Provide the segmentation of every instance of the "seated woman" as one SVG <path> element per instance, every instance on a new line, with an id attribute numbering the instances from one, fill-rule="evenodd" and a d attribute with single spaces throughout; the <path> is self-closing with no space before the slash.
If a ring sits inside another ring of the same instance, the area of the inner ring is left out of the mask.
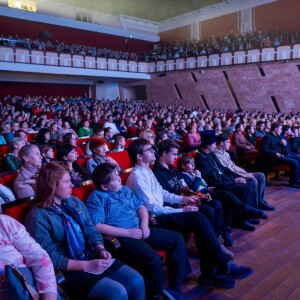
<path id="1" fill-rule="evenodd" d="M 255 147 L 256 147 L 256 138 L 254 134 L 255 133 L 255 129 L 254 125 L 247 125 L 245 128 L 245 134 L 246 132 L 245 136 L 246 140 L 250 143 Z"/>
<path id="2" fill-rule="evenodd" d="M 61 146 L 58 158 L 60 160 L 65 164 L 69 171 L 69 174 L 71 178 L 71 181 L 74 187 L 77 187 L 83 185 L 83 181 L 90 180 L 91 178 L 87 172 L 80 164 L 76 162 L 78 155 L 76 151 L 75 150 L 74 146 L 70 145 L 64 145 L 62 146 Z"/>
<path id="3" fill-rule="evenodd" d="M 74 133 L 68 132 L 70 133 L 66 133 L 63 137 L 63 145 L 73 145 L 71 146 L 75 147 L 75 151 L 76 151 L 79 157 L 84 157 L 84 153 L 81 147 L 77 146 L 77 137 Z"/>
<path id="4" fill-rule="evenodd" d="M 104 138 L 104 129 L 102 127 L 98 126 L 94 128 L 94 133 L 92 138 L 96 137 L 103 138 Z M 85 155 L 86 157 L 90 157 L 92 156 L 92 152 L 90 150 L 89 145 L 90 141 L 89 140 L 86 144 L 85 149 Z M 110 151 L 109 150 L 108 146 L 106 144 L 106 152 Z"/>
<path id="5" fill-rule="evenodd" d="M 107 142 L 106 139 L 102 138 L 92 138 L 90 141 L 90 149 L 92 152 L 92 156 L 87 162 L 87 170 L 89 174 L 92 174 L 96 166 L 101 164 L 104 163 L 110 163 L 116 165 L 117 168 L 120 172 L 121 168 L 115 160 L 108 156 L 106 156 L 106 146 Z"/>
<path id="6" fill-rule="evenodd" d="M 42 157 L 39 148 L 35 145 L 31 144 L 27 144 L 21 148 L 20 153 L 19 151 L 19 156 L 21 160 L 21 167 L 15 180 L 13 190 L 15 195 L 17 199 L 34 196 L 36 183 L 36 178 L 38 171 L 42 164 Z"/>
<path id="7" fill-rule="evenodd" d="M 49 145 L 43 145 L 40 147 L 40 151 L 43 158 L 42 159 L 42 165 L 47 164 L 45 163 L 49 163 L 49 162 L 54 160 L 54 153 L 53 148 Z"/>
<path id="8" fill-rule="evenodd" d="M 51 162 L 41 168 L 37 181 L 36 196 L 32 208 L 25 221 L 25 226 L 31 235 L 48 253 L 56 270 L 60 270 L 67 280 L 61 285 L 68 295 L 77 299 L 110 299 L 114 297 L 118 299 L 126 299 L 141 300 L 145 299 L 144 283 L 141 275 L 131 268 L 112 258 L 110 253 L 104 248 L 102 235 L 97 231 L 91 220 L 84 203 L 71 195 L 73 186 L 70 179 L 69 171 L 62 162 Z"/>
<path id="9" fill-rule="evenodd" d="M 56 145 L 52 142 L 51 138 L 51 134 L 49 129 L 47 128 L 44 128 L 40 129 L 36 136 L 35 143 L 39 146 L 44 145 L 48 145 L 52 147 L 52 148 L 56 148 Z"/>
<path id="10" fill-rule="evenodd" d="M 242 123 L 237 123 L 235 129 L 235 141 L 236 147 L 239 153 L 240 154 L 242 155 L 247 154 L 251 152 L 256 153 L 257 151 L 253 145 L 246 139 L 243 133 L 244 131 L 244 127 Z"/>
<path id="11" fill-rule="evenodd" d="M 27 267 L 31 268 L 35 281 L 37 290 L 42 300 L 57 300 L 57 288 L 56 279 L 53 266 L 51 260 L 45 250 L 43 250 L 39 244 L 29 235 L 24 226 L 14 219 L 4 214 L 0 214 L 0 245 L 1 243 L 0 252 L 0 299 L 4 300 L 13 299 L 12 290 L 6 290 L 6 279 L 4 273 L 5 265 L 12 264 L 18 268 Z M 26 278 L 28 283 L 33 285 L 27 276 Z"/>
<path id="12" fill-rule="evenodd" d="M 75 135 L 77 139 L 77 134 L 75 133 L 73 129 L 72 130 L 68 121 L 64 121 L 62 124 L 61 128 L 59 130 L 59 140 L 62 140 L 63 136 L 68 133 L 71 133 Z"/>
<path id="13" fill-rule="evenodd" d="M 81 126 L 78 130 L 78 137 L 82 137 L 91 136 L 89 137 L 93 136 L 93 129 L 90 127 L 89 122 L 88 120 L 84 120 L 82 123 L 82 128 Z"/>
<path id="14" fill-rule="evenodd" d="M 5 157 L 5 170 L 8 171 L 15 171 L 19 170 L 21 166 L 21 162 L 18 156 L 20 150 L 25 144 L 24 140 L 22 138 L 18 137 L 15 137 L 10 141 L 9 146 L 9 151 Z"/>
<path id="15" fill-rule="evenodd" d="M 140 199 L 137 199 L 133 192 L 127 187 L 122 185 L 121 180 L 114 165 L 103 163 L 94 170 L 92 178 L 96 188 L 89 197 L 86 204 L 92 220 L 99 232 L 106 235 L 117 237 L 121 244 L 120 250 L 115 251 L 118 258 L 139 270 L 145 279 L 145 282 L 149 299 L 158 298 L 162 294 L 163 280 L 163 267 L 161 258 L 155 250 L 163 250 L 167 251 L 167 263 L 170 288 L 167 289 L 174 299 L 183 299 L 180 294 L 182 278 L 187 275 L 190 271 L 189 263 L 185 243 L 181 235 L 172 231 L 162 229 L 148 226 L 149 221 L 148 212 Z"/>
<path id="16" fill-rule="evenodd" d="M 197 150 L 201 143 L 201 138 L 200 134 L 197 130 L 197 123 L 191 123 L 189 126 L 188 130 L 189 132 L 186 137 L 186 141 L 187 149 L 184 150 L 188 151 L 193 150 Z"/>

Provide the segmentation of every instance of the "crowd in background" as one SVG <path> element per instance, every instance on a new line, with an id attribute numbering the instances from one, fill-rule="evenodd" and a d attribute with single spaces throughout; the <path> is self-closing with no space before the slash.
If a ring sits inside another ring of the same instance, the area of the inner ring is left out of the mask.
<path id="1" fill-rule="evenodd" d="M 130 60 L 137 60 L 139 56 L 135 53 L 130 51 L 114 50 L 106 48 L 99 48 L 92 46 L 81 44 L 67 44 L 58 40 L 54 41 L 45 41 L 38 38 L 34 39 L 26 38 L 22 38 L 17 35 L 11 36 L 6 37 L 2 35 L 0 38 L 0 45 L 12 47 L 25 48 L 31 50 L 50 51 L 54 51 L 58 53 L 75 54 L 87 56 L 99 57 L 108 58 Z"/>
<path id="2" fill-rule="evenodd" d="M 17 35 L 11 36 L 0 36 L 0 45 L 12 47 L 19 47 L 33 50 L 50 51 L 54 51 L 58 53 L 62 53 L 75 54 L 117 59 L 148 61 L 154 61 L 161 60 L 182 58 L 238 51 L 244 51 L 252 49 L 260 49 L 268 47 L 275 47 L 283 45 L 293 45 L 300 42 L 300 38 L 297 32 L 290 32 L 279 29 L 271 31 L 269 30 L 240 33 L 234 33 L 232 30 L 227 36 L 212 35 L 206 39 L 198 39 L 178 41 L 166 45 L 159 43 L 154 45 L 153 50 L 137 53 L 126 50 L 114 50 L 106 48 L 99 48 L 92 46 L 81 44 L 67 44 L 61 41 L 45 41 L 38 38 L 34 39 L 26 38 L 22 38 Z"/>
<path id="3" fill-rule="evenodd" d="M 63 272 L 68 280 L 62 286 L 69 295 L 79 294 L 88 299 L 110 299 L 112 293 L 120 294 L 120 299 L 144 299 L 145 294 L 142 276 L 145 281 L 147 299 L 158 299 L 165 293 L 175 299 L 182 300 L 181 281 L 190 271 L 185 243 L 181 235 L 195 234 L 195 241 L 201 263 L 198 283 L 233 289 L 236 278 L 242 279 L 251 275 L 253 269 L 233 264 L 234 254 L 225 247 L 235 244 L 230 232 L 233 226 L 252 232 L 261 220 L 266 220 L 268 216 L 265 211 L 275 211 L 274 207 L 264 200 L 266 183 L 265 174 L 261 172 L 250 173 L 236 165 L 244 156 L 251 155 L 255 158 L 258 153 L 256 142 L 261 138 L 268 158 L 274 154 L 280 164 L 290 164 L 290 186 L 300 187 L 300 139 L 299 135 L 300 112 L 282 113 L 253 112 L 228 109 L 204 110 L 195 106 L 170 105 L 142 100 L 120 99 L 109 100 L 80 97 L 8 96 L 1 100 L 0 113 L 2 132 L 0 136 L 0 145 L 9 145 L 9 153 L 4 156 L 5 166 L 2 172 L 15 172 L 13 192 L 0 183 L 0 200 L 6 203 L 18 199 L 33 199 L 33 207 L 25 221 L 26 229 L 49 255 L 55 269 Z M 133 168 L 124 187 L 119 176 L 121 160 L 117 161 L 108 155 L 108 150 L 128 153 Z M 116 261 L 105 248 L 101 234 L 119 237 L 123 249 L 112 254 L 129 265 Z M 72 195 L 72 187 L 80 187 L 92 179 L 94 185 L 85 207 L 84 203 Z M 169 287 L 164 290 L 161 258 L 154 249 L 165 249 L 171 260 L 167 259 Z M 58 298 L 54 282 L 50 287 L 39 286 L 39 280 L 36 288 L 50 300 Z M 14 236 L 8 245 L 21 257 L 27 257 L 26 247 L 16 249 Z M 148 226 L 148 213 L 155 216 L 159 223 L 153 228 Z M 0 276 L 0 294 L 13 291 L 5 288 L 4 278 Z M 87 138 L 84 148 L 78 146 L 77 141 L 81 137 Z M 138 263 L 142 277 L 130 267 L 135 267 L 134 261 Z M 87 157 L 86 166 L 79 164 L 78 157 Z M 26 230 L 17 223 L 12 225 L 20 229 L 28 240 Z M 38 251 L 50 262 L 48 257 L 39 246 L 34 244 Z M 28 143 L 27 136 L 35 132 L 35 140 Z M 273 143 L 270 139 L 276 140 L 276 150 L 267 147 Z M 229 148 L 233 134 L 235 138 L 235 148 Z M 178 153 L 182 156 L 178 161 L 178 170 L 174 165 Z M 49 268 L 48 276 L 53 281 L 53 269 Z M 45 269 L 36 269 L 35 277 L 40 275 Z M 0 271 L 10 259 L 6 258 L 0 267 Z M 134 137 L 126 149 L 126 139 Z M 6 223 L 11 224 L 12 220 L 1 217 Z M 85 277 L 84 288 L 78 284 Z M 148 265 L 151 258 L 159 262 Z M 66 253 L 56 249 L 70 249 Z M 150 274 L 161 275 L 154 279 Z M 63 220 L 67 221 L 68 226 L 63 225 Z M 103 274 L 96 273 L 103 268 Z M 89 243 L 81 242 L 89 238 Z M 290 140 L 291 148 L 286 147 Z M 108 149 L 108 143 L 114 147 Z"/>

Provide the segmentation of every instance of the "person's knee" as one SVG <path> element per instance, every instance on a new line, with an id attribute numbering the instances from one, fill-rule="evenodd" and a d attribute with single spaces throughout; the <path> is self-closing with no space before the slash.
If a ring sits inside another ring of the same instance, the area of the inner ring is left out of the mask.
<path id="1" fill-rule="evenodd" d="M 87 296 L 87 299 L 90 300 L 111 299 L 112 300 L 128 300 L 128 293 L 125 287 L 120 283 L 116 281 L 106 277 L 97 283 L 95 285 L 91 290 Z"/>
<path id="2" fill-rule="evenodd" d="M 204 216 L 210 220 L 213 220 L 215 216 L 214 211 L 215 210 L 211 207 L 207 205 L 201 205 L 199 209 L 199 210 L 203 215 L 204 213 Z"/>

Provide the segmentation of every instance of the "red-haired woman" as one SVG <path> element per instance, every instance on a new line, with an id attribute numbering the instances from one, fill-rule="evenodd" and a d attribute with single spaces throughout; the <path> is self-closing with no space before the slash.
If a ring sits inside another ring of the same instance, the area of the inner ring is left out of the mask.
<path id="1" fill-rule="evenodd" d="M 110 254 L 104 247 L 103 237 L 96 230 L 91 220 L 84 203 L 71 195 L 73 187 L 68 170 L 62 162 L 50 162 L 41 168 L 37 181 L 36 195 L 32 208 L 25 221 L 25 226 L 31 235 L 48 253 L 56 270 L 62 271 L 66 279 L 62 286 L 68 295 L 77 299 L 133 299 L 137 300 L 145 298 L 144 283 L 140 274 L 119 261 L 113 259 Z"/>

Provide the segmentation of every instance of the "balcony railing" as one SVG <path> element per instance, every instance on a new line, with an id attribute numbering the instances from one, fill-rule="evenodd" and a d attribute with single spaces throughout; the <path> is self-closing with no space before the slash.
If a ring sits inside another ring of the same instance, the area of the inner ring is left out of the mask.
<path id="1" fill-rule="evenodd" d="M 69 54 L 35 50 L 30 50 L 22 48 L 17 48 L 0 46 L 0 62 L 6 62 L 22 64 L 31 64 L 49 66 L 103 70 L 126 72 L 147 73 L 164 72 L 180 70 L 211 68 L 209 67 L 229 66 L 264 62 L 283 61 L 300 59 L 300 44 L 296 44 L 292 46 L 286 46 L 272 47 L 260 49 L 255 49 L 244 51 L 229 52 L 220 54 L 212 54 L 208 56 L 202 56 L 163 60 L 152 62 L 143 62 L 131 61 L 80 55 L 76 54 Z"/>

